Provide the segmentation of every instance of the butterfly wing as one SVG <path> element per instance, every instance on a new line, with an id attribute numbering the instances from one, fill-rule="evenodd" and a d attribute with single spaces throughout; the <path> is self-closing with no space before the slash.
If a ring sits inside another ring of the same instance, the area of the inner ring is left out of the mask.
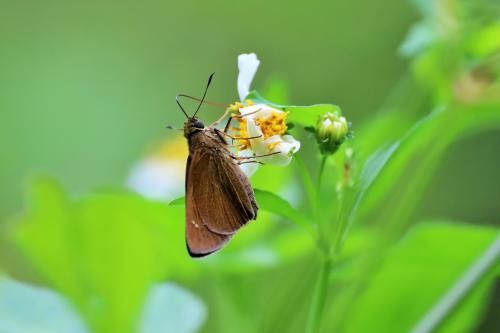
<path id="1" fill-rule="evenodd" d="M 200 147 L 192 152 L 189 158 L 186 173 L 186 239 L 188 250 L 191 255 L 200 256 L 209 254 L 221 248 L 231 237 L 235 232 L 250 220 L 256 218 L 258 208 L 253 191 L 246 176 L 223 148 L 216 149 Z"/>

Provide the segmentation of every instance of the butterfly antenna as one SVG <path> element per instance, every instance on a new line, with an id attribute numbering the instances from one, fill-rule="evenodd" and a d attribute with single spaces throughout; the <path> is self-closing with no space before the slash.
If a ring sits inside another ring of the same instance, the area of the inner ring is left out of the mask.
<path id="1" fill-rule="evenodd" d="M 213 77 L 215 73 L 212 73 L 210 76 L 202 98 L 199 105 L 198 106 L 195 112 L 192 117 L 193 118 L 195 117 L 200 108 L 203 103 L 208 89 L 211 83 Z"/>
<path id="2" fill-rule="evenodd" d="M 181 104 L 180 103 L 179 98 L 181 95 L 182 94 L 178 94 L 176 97 L 176 101 L 178 105 L 187 118 L 189 118 L 188 114 L 186 112 L 183 108 Z"/>

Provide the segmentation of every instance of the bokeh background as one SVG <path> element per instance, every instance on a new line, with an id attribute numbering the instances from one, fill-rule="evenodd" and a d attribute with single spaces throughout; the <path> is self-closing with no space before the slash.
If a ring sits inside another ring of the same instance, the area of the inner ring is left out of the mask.
<path id="1" fill-rule="evenodd" d="M 41 173 L 55 175 L 65 188 L 76 193 L 84 193 L 90 189 L 105 184 L 122 184 L 132 164 L 144 155 L 151 143 L 179 133 L 170 133 L 164 128 L 167 123 L 181 126 L 183 119 L 174 102 L 175 95 L 180 92 L 199 95 L 208 74 L 216 71 L 216 78 L 209 96 L 211 100 L 228 103 L 237 100 L 236 81 L 237 73 L 236 58 L 239 53 L 256 52 L 263 62 L 253 86 L 262 87 L 273 74 L 284 78 L 288 85 L 291 102 L 301 105 L 328 102 L 339 104 L 357 128 L 373 117 L 401 78 L 408 70 L 408 62 L 397 51 L 413 23 L 419 20 L 417 10 L 407 1 L 369 2 L 314 1 L 308 4 L 292 0 L 284 6 L 280 2 L 255 1 L 251 3 L 201 2 L 164 2 L 58 1 L 9 2 L 2 5 L 0 66 L 1 72 L 1 162 L 0 215 L 4 218 L 21 209 L 23 186 L 27 175 Z M 500 177 L 489 177 L 500 168 L 500 158 L 497 153 L 500 137 L 498 133 L 487 133 L 457 144 L 446 159 L 425 198 L 421 214 L 448 213 L 459 219 L 491 222 L 500 215 L 500 206 L 494 204 L 500 197 Z M 218 110 L 210 110 L 203 117 L 215 120 Z"/>
<path id="2" fill-rule="evenodd" d="M 51 176 L 72 198 L 84 197 L 96 189 L 125 187 L 133 166 L 161 144 L 182 137 L 180 132 L 165 130 L 166 124 L 182 127 L 184 120 L 173 99 L 177 93 L 200 95 L 209 74 L 215 72 L 216 76 L 208 96 L 210 100 L 228 104 L 236 101 L 237 55 L 254 51 L 263 62 L 252 85 L 263 92 L 278 81 L 281 93 L 276 101 L 304 105 L 326 102 L 338 104 L 352 123 L 355 133 L 373 120 L 402 81 L 418 86 L 412 79 L 411 60 L 401 54 L 400 48 L 410 29 L 422 16 L 409 1 L 250 1 L 89 1 L 1 1 L 0 9 L 0 219 L 5 225 L 26 210 L 26 194 L 33 179 L 39 175 Z M 449 219 L 498 227 L 500 213 L 500 131 L 489 131 L 457 141 L 446 153 L 416 210 L 414 220 L 445 216 Z M 42 286 L 44 282 L 29 271 L 22 262 L 21 255 L 3 243 L 0 256 L 4 272 Z M 226 278 L 234 283 L 228 287 L 238 289 L 231 304 L 236 308 L 240 297 L 244 305 L 234 312 L 261 304 L 248 295 L 255 286 L 243 278 L 240 283 L 211 271 L 208 284 L 210 288 Z M 263 284 L 271 272 L 284 280 L 299 268 L 308 272 L 309 260 L 283 268 L 275 267 L 255 278 Z M 217 118 L 221 111 L 205 107 L 199 115 L 208 122 Z M 177 282 L 189 286 L 194 282 L 201 290 L 204 278 L 177 278 Z M 217 298 L 214 294 L 197 290 L 203 300 Z M 212 333 L 221 328 L 213 320 L 205 330 Z M 239 316 L 250 332 L 252 318 Z M 421 105 L 431 106 L 431 99 L 423 93 Z M 262 327 L 273 328 L 267 316 Z M 294 312 L 285 307 L 285 316 Z M 285 291 L 276 297 L 287 298 Z M 275 309 L 271 311 L 276 317 L 280 313 Z M 216 315 L 222 322 L 223 313 Z"/>

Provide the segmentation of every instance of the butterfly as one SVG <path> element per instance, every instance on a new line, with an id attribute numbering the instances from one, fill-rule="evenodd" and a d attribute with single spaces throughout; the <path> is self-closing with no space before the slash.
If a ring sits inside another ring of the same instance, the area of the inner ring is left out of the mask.
<path id="1" fill-rule="evenodd" d="M 227 111 L 218 121 L 207 127 L 196 116 L 205 99 L 206 94 L 214 75 L 212 74 L 209 79 L 202 98 L 196 110 L 192 116 L 188 116 L 179 101 L 179 96 L 192 97 L 180 94 L 176 98 L 177 103 L 187 119 L 184 125 L 184 135 L 188 142 L 189 152 L 186 167 L 185 187 L 186 197 L 185 201 L 186 215 L 186 243 L 188 252 L 191 257 L 203 257 L 215 252 L 223 247 L 239 229 L 250 221 L 256 219 L 259 208 L 251 185 L 248 178 L 240 168 L 240 164 L 247 163 L 260 163 L 253 157 L 237 157 L 231 151 L 227 139 L 233 140 L 237 139 L 227 133 L 231 120 L 234 116 L 229 118 L 224 130 L 220 130 L 215 127 L 228 113 Z M 254 138 L 243 138 L 249 140 Z"/>

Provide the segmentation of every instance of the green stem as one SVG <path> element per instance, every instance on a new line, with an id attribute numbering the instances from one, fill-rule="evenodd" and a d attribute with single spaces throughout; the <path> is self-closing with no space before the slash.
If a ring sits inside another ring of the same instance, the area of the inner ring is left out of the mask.
<path id="1" fill-rule="evenodd" d="M 328 229 L 328 226 L 326 225 L 322 215 L 321 214 L 321 206 L 322 202 L 321 187 L 325 168 L 327 160 L 329 155 L 323 155 L 321 161 L 319 170 L 318 175 L 316 187 L 316 203 L 315 201 L 316 206 L 317 216 L 316 215 L 317 220 L 319 236 L 318 235 L 319 246 L 321 250 L 328 254 L 330 245 Z"/>
<path id="2" fill-rule="evenodd" d="M 316 333 L 319 331 L 322 320 L 324 308 L 327 296 L 328 288 L 328 284 L 331 266 L 330 251 L 330 243 L 325 229 L 321 220 L 320 212 L 321 202 L 321 187 L 325 168 L 328 157 L 328 155 L 323 155 L 322 157 L 317 179 L 316 190 L 313 197 L 314 201 L 312 203 L 316 213 L 315 217 L 317 222 L 319 235 L 318 240 L 318 247 L 321 252 L 323 257 L 321 262 L 319 274 L 312 300 L 306 329 L 306 333 Z"/>
<path id="3" fill-rule="evenodd" d="M 307 194 L 309 203 L 311 208 L 314 219 L 317 223 L 319 220 L 319 214 L 317 202 L 317 194 L 315 191 L 314 184 L 310 175 L 300 155 L 295 154 L 294 159 L 299 170 L 300 175 Z"/>
<path id="4" fill-rule="evenodd" d="M 318 197 L 321 197 L 321 184 L 325 167 L 329 155 L 323 155 L 321 161 L 320 167 L 318 175 L 316 191 Z"/>
<path id="5" fill-rule="evenodd" d="M 306 333 L 315 333 L 319 332 L 320 326 L 322 320 L 324 307 L 326 299 L 328 288 L 328 283 L 331 265 L 331 259 L 326 255 L 323 259 L 320 269 L 319 275 L 311 305 L 309 316 L 306 329 Z"/>

